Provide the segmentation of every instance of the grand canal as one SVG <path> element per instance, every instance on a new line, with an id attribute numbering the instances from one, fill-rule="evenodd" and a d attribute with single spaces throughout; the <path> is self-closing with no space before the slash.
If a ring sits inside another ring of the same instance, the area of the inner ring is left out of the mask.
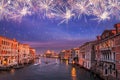
<path id="1" fill-rule="evenodd" d="M 54 59 L 41 59 L 41 64 L 39 65 L 33 65 L 35 64 L 27 66 L 21 69 L 15 70 L 16 69 L 12 69 L 12 70 L 8 72 L 9 71 L 1 71 L 0 74 L 0 80 L 100 80 L 99 78 L 92 76 L 94 75 L 89 72 L 83 69 L 78 67 L 74 67 L 70 65 L 66 62 L 63 62 L 59 61 L 56 65 L 56 60 Z M 46 60 L 50 62 L 47 65 L 45 62 Z"/>

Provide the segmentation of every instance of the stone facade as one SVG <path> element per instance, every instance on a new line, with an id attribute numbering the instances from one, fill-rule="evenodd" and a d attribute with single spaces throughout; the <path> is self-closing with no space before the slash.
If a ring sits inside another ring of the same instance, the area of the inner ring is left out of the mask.
<path id="1" fill-rule="evenodd" d="M 79 64 L 79 58 L 78 60 L 79 50 L 80 52 L 79 48 L 74 48 L 72 49 L 71 50 L 71 59 L 73 62 L 74 63 Z"/>
<path id="2" fill-rule="evenodd" d="M 94 66 L 95 70 L 96 68 L 97 73 L 104 77 L 107 77 L 108 79 L 109 76 L 113 78 L 117 78 L 118 77 L 118 73 L 120 73 L 120 24 L 115 24 L 115 28 L 117 29 L 113 30 L 105 30 L 102 34 L 101 36 L 97 37 L 97 41 L 98 40 L 96 44 L 95 45 L 95 49 L 96 57 L 95 61 L 96 59 L 96 62 Z"/>
<path id="3" fill-rule="evenodd" d="M 79 48 L 73 48 L 69 50 L 62 50 L 59 55 L 60 57 L 60 59 L 64 60 L 68 60 L 70 64 L 71 63 L 75 63 L 78 64 L 78 60 Z"/>
<path id="4" fill-rule="evenodd" d="M 96 41 L 90 41 L 92 42 L 87 42 L 81 46 L 80 47 L 79 60 L 79 64 L 83 67 L 87 69 L 91 69 L 93 61 L 94 61 L 95 57 L 94 49 L 94 45 Z"/>
<path id="5" fill-rule="evenodd" d="M 30 48 L 30 49 L 29 53 L 30 51 L 29 58 L 30 60 L 34 60 L 36 56 L 35 52 L 36 54 L 36 50 L 32 48 Z"/>
<path id="6" fill-rule="evenodd" d="M 58 54 L 51 50 L 47 50 L 44 54 L 44 57 L 51 58 L 58 58 Z"/>
<path id="7" fill-rule="evenodd" d="M 18 61 L 18 43 L 15 39 L 11 40 L 7 38 L 0 36 L 0 66 L 9 66 L 16 65 Z"/>
<path id="8" fill-rule="evenodd" d="M 17 41 L 15 39 L 11 39 L 1 36 L 0 37 L 0 67 L 8 67 L 23 63 L 25 63 L 29 62 L 29 58 L 30 52 L 29 53 L 30 46 L 26 44 L 21 44 Z"/>
<path id="9" fill-rule="evenodd" d="M 59 55 L 60 59 L 65 60 L 69 60 L 71 57 L 71 50 L 62 50 Z"/>

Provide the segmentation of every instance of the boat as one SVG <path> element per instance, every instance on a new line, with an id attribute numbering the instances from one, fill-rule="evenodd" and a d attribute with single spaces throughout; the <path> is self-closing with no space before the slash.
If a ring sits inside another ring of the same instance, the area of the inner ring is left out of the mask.
<path id="1" fill-rule="evenodd" d="M 46 61 L 46 57 L 44 63 L 46 64 L 50 63 L 47 59 Z"/>
<path id="2" fill-rule="evenodd" d="M 8 67 L 0 67 L 0 71 L 10 71 L 10 68 Z"/>
<path id="3" fill-rule="evenodd" d="M 58 59 L 56 59 L 56 64 L 58 64 Z"/>
<path id="4" fill-rule="evenodd" d="M 40 65 L 41 63 L 41 59 L 39 59 L 37 64 L 36 62 L 34 65 Z"/>
<path id="5" fill-rule="evenodd" d="M 69 62 L 67 63 L 72 64 L 73 60 L 74 59 L 69 59 Z"/>
<path id="6" fill-rule="evenodd" d="M 15 69 L 19 69 L 24 68 L 24 65 L 19 65 L 12 67 Z"/>
<path id="7" fill-rule="evenodd" d="M 50 63 L 46 61 L 45 64 L 46 64 Z"/>

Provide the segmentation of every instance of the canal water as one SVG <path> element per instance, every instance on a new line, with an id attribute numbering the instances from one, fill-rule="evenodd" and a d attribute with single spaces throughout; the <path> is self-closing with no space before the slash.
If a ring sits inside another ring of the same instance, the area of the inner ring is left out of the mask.
<path id="1" fill-rule="evenodd" d="M 8 72 L 9 71 L 1 71 L 0 74 L 0 80 L 100 80 L 99 78 L 95 77 L 94 76 L 94 75 L 83 69 L 78 67 L 74 67 L 68 64 L 68 62 L 65 62 L 59 61 L 55 59 L 50 59 L 42 58 L 41 60 L 41 64 L 35 65 L 37 64 L 30 65 L 18 70 L 12 69 L 12 70 Z M 35 61 L 38 62 L 39 62 L 39 60 Z"/>

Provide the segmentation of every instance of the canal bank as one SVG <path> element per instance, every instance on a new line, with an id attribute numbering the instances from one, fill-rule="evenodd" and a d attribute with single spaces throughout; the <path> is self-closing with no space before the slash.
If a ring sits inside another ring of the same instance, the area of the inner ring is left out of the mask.
<path id="1" fill-rule="evenodd" d="M 29 63 L 20 64 L 11 66 L 4 66 L 0 67 L 0 71 L 10 71 L 12 69 L 21 69 L 25 67 L 33 64 L 33 62 L 29 62 Z"/>

